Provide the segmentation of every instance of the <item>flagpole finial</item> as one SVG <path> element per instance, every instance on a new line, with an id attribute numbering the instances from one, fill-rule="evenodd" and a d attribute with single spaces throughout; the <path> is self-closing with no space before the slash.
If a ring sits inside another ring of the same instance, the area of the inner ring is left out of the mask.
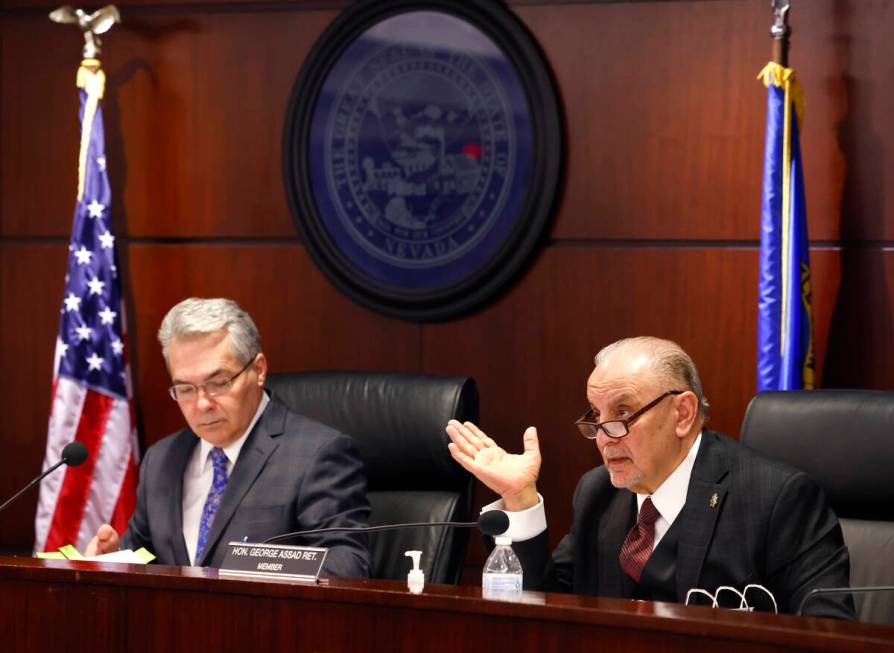
<path id="1" fill-rule="evenodd" d="M 62 24 L 76 24 L 84 36 L 85 42 L 83 53 L 84 59 L 98 59 L 101 52 L 101 41 L 98 35 L 107 32 L 113 24 L 121 22 L 120 13 L 115 5 L 107 5 L 89 15 L 81 9 L 75 9 L 67 4 L 50 13 L 49 17 L 52 21 Z"/>
<path id="2" fill-rule="evenodd" d="M 775 38 L 782 38 L 790 34 L 790 29 L 787 23 L 787 18 L 791 4 L 789 0 L 771 0 L 771 6 L 774 17 L 774 23 L 770 30 L 771 35 Z"/>
<path id="3" fill-rule="evenodd" d="M 791 5 L 790 0 L 771 0 L 771 7 L 773 14 L 774 22 L 770 29 L 770 33 L 774 40 L 773 45 L 773 61 L 787 68 L 788 50 L 788 42 L 791 31 L 787 21 Z"/>

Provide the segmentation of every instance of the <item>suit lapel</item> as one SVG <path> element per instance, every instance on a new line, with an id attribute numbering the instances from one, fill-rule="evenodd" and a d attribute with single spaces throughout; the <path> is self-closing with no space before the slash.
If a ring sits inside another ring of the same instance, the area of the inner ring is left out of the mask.
<path id="1" fill-rule="evenodd" d="M 172 535 L 171 542 L 175 564 L 186 566 L 190 565 L 189 556 L 183 534 L 183 480 L 190 457 L 199 440 L 191 430 L 187 429 L 176 440 L 170 455 L 170 468 L 173 476 L 172 481 L 169 485 L 171 510 L 169 528 Z"/>
<path id="2" fill-rule="evenodd" d="M 601 521 L 598 534 L 599 595 L 619 597 L 631 596 L 633 584 L 623 571 L 619 562 L 620 551 L 628 532 L 635 522 L 636 508 L 636 495 L 631 491 L 621 490 L 615 492 Z"/>
<path id="3" fill-rule="evenodd" d="M 677 563 L 677 590 L 678 600 L 683 600 L 688 590 L 698 585 L 706 555 L 712 540 L 717 520 L 723 508 L 727 491 L 726 485 L 722 482 L 728 472 L 728 463 L 717 445 L 717 436 L 706 429 L 702 436 L 702 442 L 692 472 L 685 505 L 677 519 L 680 523 L 680 534 Z"/>
<path id="4" fill-rule="evenodd" d="M 270 403 L 250 433 L 242 449 L 228 481 L 225 492 L 217 511 L 206 544 L 202 559 L 196 563 L 203 566 L 211 557 L 221 536 L 250 488 L 264 467 L 268 459 L 279 445 L 275 438 L 283 432 L 284 424 L 287 414 L 285 407 L 274 398 Z"/>

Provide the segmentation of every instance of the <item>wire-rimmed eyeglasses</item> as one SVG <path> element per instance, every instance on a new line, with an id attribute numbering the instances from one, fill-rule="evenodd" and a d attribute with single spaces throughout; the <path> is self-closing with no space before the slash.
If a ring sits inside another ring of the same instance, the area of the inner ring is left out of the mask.
<path id="1" fill-rule="evenodd" d="M 168 388 L 168 393 L 175 401 L 182 402 L 189 402 L 197 399 L 199 390 L 203 390 L 208 397 L 213 397 L 226 392 L 232 387 L 233 382 L 251 366 L 257 358 L 256 354 L 241 370 L 232 376 L 221 378 L 214 378 L 201 384 L 181 383 L 174 384 Z"/>
<path id="2" fill-rule="evenodd" d="M 630 425 L 637 419 L 649 410 L 656 406 L 665 398 L 669 396 L 683 394 L 684 390 L 673 390 L 666 392 L 654 400 L 645 405 L 630 416 L 624 419 L 610 420 L 599 422 L 593 421 L 594 414 L 592 407 L 574 423 L 586 439 L 596 439 L 600 428 L 609 438 L 622 438 L 628 434 Z"/>

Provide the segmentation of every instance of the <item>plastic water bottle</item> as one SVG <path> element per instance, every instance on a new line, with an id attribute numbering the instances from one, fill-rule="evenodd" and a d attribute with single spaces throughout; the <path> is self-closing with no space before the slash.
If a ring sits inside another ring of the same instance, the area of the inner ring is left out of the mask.
<path id="1" fill-rule="evenodd" d="M 511 546 L 511 538 L 504 536 L 499 536 L 494 539 L 496 545 L 484 565 L 482 577 L 482 594 L 483 598 L 506 600 L 517 600 L 521 598 L 523 583 L 523 573 L 521 565 Z"/>

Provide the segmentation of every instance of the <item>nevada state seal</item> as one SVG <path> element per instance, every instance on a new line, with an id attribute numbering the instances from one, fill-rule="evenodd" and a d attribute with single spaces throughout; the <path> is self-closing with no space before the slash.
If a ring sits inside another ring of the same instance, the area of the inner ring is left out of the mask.
<path id="1" fill-rule="evenodd" d="M 516 32 L 490 34 L 475 22 L 480 12 L 507 11 L 492 5 L 442 2 L 425 2 L 419 9 L 383 13 L 363 4 L 336 21 L 317 47 L 306 65 L 293 94 L 285 140 L 286 183 L 294 216 L 318 265 L 345 292 L 367 306 L 413 319 L 441 319 L 468 310 L 492 295 L 518 271 L 547 220 L 559 173 L 561 134 L 557 108 L 542 96 L 555 100 L 548 74 L 523 58 L 531 55 L 533 43 L 518 46 Z M 465 6 L 465 14 L 437 10 L 449 5 Z"/>

